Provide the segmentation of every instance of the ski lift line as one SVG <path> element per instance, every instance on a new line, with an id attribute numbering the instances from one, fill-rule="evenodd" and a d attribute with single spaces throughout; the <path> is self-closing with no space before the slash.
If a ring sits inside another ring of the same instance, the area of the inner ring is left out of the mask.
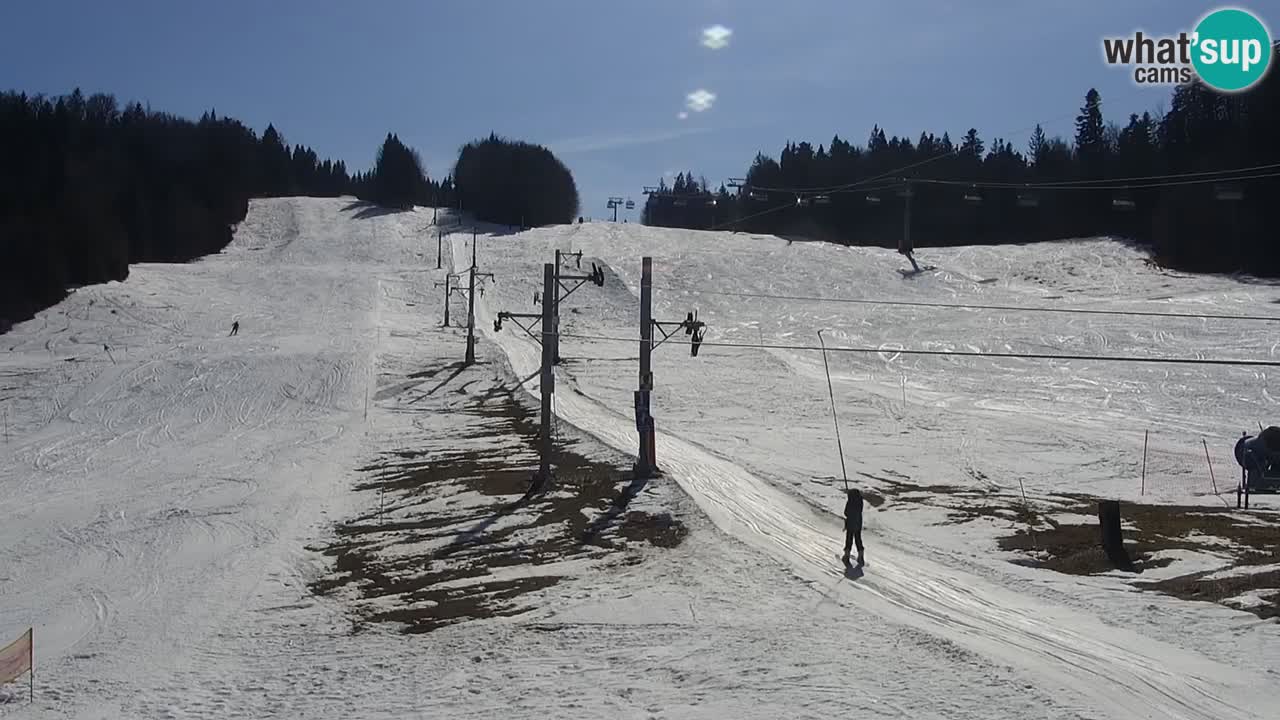
<path id="1" fill-rule="evenodd" d="M 911 183 L 953 186 L 962 186 L 968 188 L 1014 189 L 1060 191 L 1117 191 L 1182 186 L 1214 184 L 1229 182 L 1236 182 L 1280 177 L 1280 171 L 1225 178 L 1219 177 L 1166 182 L 1148 182 L 1136 184 L 1094 185 L 1089 186 L 1056 184 L 1052 185 L 1038 184 L 968 182 L 934 179 L 912 179 Z"/>
<path id="2" fill-rule="evenodd" d="M 827 346 L 826 352 L 845 352 L 862 354 L 940 356 L 1010 359 L 1032 359 L 1092 361 L 1126 363 L 1260 367 L 1280 367 L 1280 361 L 1237 359 L 1171 357 L 1148 357 L 1036 353 L 987 352 L 963 351 L 919 350 L 892 348 L 848 347 L 837 347 Z M 706 347 L 740 348 L 752 350 L 767 349 L 822 352 L 822 346 L 800 345 L 728 343 L 703 340 L 700 345 Z M 561 333 L 559 337 L 597 341 L 627 343 L 637 343 L 641 338 L 632 338 Z M 684 341 L 673 340 L 676 344 L 690 344 Z"/>
<path id="3" fill-rule="evenodd" d="M 1187 319 L 1257 321 L 1280 322 L 1280 316 L 1185 313 L 1131 310 L 1106 310 L 1090 308 L 1063 308 L 974 304 L 958 303 L 954 304 L 919 301 L 900 301 L 851 298 L 781 295 L 677 288 L 666 286 L 654 286 L 654 289 L 675 292 L 689 292 L 697 294 L 814 302 L 822 302 L 944 309 L 967 309 L 1015 312 L 1033 312 L 1141 317 L 1159 317 Z"/>
<path id="4" fill-rule="evenodd" d="M 721 229 L 751 219 L 767 214 L 791 207 L 794 207 L 794 203 L 788 202 L 769 209 L 712 226 L 707 229 L 712 231 Z"/>
<path id="5" fill-rule="evenodd" d="M 949 157 L 960 154 L 965 149 L 961 146 L 956 146 L 953 150 L 895 169 L 873 177 L 851 183 L 825 187 L 800 189 L 796 188 L 756 188 L 762 190 L 794 193 L 799 192 L 838 192 L 848 189 L 857 188 L 868 183 L 899 175 L 901 173 Z M 1031 131 L 1038 125 L 1050 125 L 1076 117 L 1076 111 L 1046 121 L 1038 122 L 1031 126 L 996 135 L 996 137 L 1003 137 L 1012 136 Z M 1122 99 L 1126 101 L 1136 98 L 1142 92 L 1135 92 L 1127 95 Z"/>
<path id="6" fill-rule="evenodd" d="M 1205 171 L 1091 180 L 1078 180 L 1046 181 L 1026 183 L 1009 183 L 975 180 L 946 180 L 923 178 L 911 178 L 910 182 L 941 184 L 964 185 L 972 187 L 1001 187 L 1027 189 L 1041 188 L 1052 189 L 1060 189 L 1069 186 L 1093 186 L 1166 180 L 1178 180 L 1188 178 L 1214 178 L 1208 182 L 1230 182 L 1245 178 L 1236 176 L 1240 174 L 1280 169 L 1280 162 L 1262 165 Z M 757 190 L 796 193 L 802 192 L 810 194 L 828 192 L 825 188 L 791 189 L 760 187 L 752 186 Z"/>
<path id="7" fill-rule="evenodd" d="M 944 181 L 974 185 L 980 187 L 993 185 L 1024 188 L 1049 187 L 1106 184 L 1182 179 L 1195 177 L 1224 176 L 1216 178 L 1213 182 L 1230 182 L 1237 179 L 1229 175 L 1280 169 L 1280 163 L 1238 168 L 1181 173 L 1088 180 L 1046 181 L 1027 183 L 995 183 L 978 180 L 960 181 Z M 913 182 L 936 182 L 929 179 L 913 179 Z"/>
<path id="8" fill-rule="evenodd" d="M 719 230 L 756 217 L 775 212 L 788 208 L 796 207 L 795 203 L 789 201 L 777 206 L 752 214 L 721 223 L 708 228 L 709 231 Z M 896 187 L 897 183 L 862 189 L 860 192 L 873 192 Z"/>

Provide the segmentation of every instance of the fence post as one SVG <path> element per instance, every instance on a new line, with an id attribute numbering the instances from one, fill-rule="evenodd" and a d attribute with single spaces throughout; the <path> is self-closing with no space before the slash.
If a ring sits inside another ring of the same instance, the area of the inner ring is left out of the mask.
<path id="1" fill-rule="evenodd" d="M 1204 447 L 1206 459 L 1210 474 L 1213 491 L 1215 495 L 1219 494 L 1209 454 L 1207 447 L 1207 441 L 1202 437 L 1202 443 Z"/>
<path id="2" fill-rule="evenodd" d="M 1142 472 L 1140 490 L 1140 495 L 1145 495 L 1145 473 L 1147 461 L 1149 430 L 1145 430 L 1144 433 L 1144 446 L 1142 466 Z"/>

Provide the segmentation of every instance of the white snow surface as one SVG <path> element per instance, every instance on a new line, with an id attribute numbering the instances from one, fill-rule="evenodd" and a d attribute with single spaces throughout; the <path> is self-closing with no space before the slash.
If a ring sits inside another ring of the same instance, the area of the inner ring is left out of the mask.
<path id="1" fill-rule="evenodd" d="M 939 524 L 930 512 L 868 511 L 866 574 L 846 579 L 838 567 L 840 476 L 821 355 L 805 350 L 704 347 L 695 360 L 680 343 L 654 352 L 659 465 L 689 499 L 678 510 L 693 532 L 676 550 L 637 549 L 643 563 L 589 570 L 542 593 L 537 611 L 406 636 L 384 626 L 352 635 L 344 599 L 315 599 L 306 587 L 329 563 L 309 548 L 338 522 L 378 503 L 350 489 L 359 467 L 390 443 L 433 431 L 431 417 L 381 409 L 377 370 L 391 359 L 461 357 L 457 333 L 442 333 L 430 213 L 372 213 L 348 199 L 256 200 L 226 251 L 195 263 L 134 265 L 128 281 L 84 288 L 0 339 L 0 404 L 9 424 L 0 465 L 0 642 L 36 627 L 37 699 L 31 707 L 13 686 L 0 695 L 0 717 L 685 717 L 1270 718 L 1280 715 L 1278 626 L 1237 610 L 1136 591 L 1118 577 L 1078 578 L 1013 565 L 991 551 L 991 529 Z M 1232 278 L 1180 276 L 1144 265 L 1142 252 L 1107 240 L 920 251 L 937 270 L 905 279 L 892 251 L 787 242 L 770 237 L 591 224 L 479 235 L 479 267 L 496 275 L 476 304 L 481 356 L 537 392 L 538 345 L 513 326 L 492 332 L 497 311 L 528 312 L 554 248 L 577 251 L 605 267 L 606 287 L 584 286 L 564 301 L 556 414 L 611 447 L 633 452 L 637 344 L 573 336 L 636 338 L 640 256 L 654 256 L 655 317 L 677 321 L 696 306 L 714 341 L 812 346 L 821 327 L 830 345 L 1127 355 L 1276 358 L 1274 323 L 913 308 L 709 294 L 715 292 L 1280 316 L 1275 285 Z M 979 488 L 1000 499 L 1068 492 L 1214 506 L 1201 437 L 1207 440 L 1219 490 L 1232 488 L 1237 472 L 1230 450 L 1239 432 L 1273 420 L 1277 402 L 1263 369 L 835 354 L 830 359 L 850 478 L 868 488 L 895 482 Z M 446 245 L 446 264 L 467 266 L 470 235 L 455 234 Z M 1144 430 L 1150 432 L 1145 488 L 1139 488 Z"/>

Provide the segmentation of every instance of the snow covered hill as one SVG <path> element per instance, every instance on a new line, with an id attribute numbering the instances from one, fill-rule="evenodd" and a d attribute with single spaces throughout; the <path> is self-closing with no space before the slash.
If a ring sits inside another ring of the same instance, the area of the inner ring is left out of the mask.
<path id="1" fill-rule="evenodd" d="M 36 627 L 37 703 L 0 693 L 0 717 L 555 717 L 769 717 L 820 716 L 1272 718 L 1278 706 L 1269 690 L 1280 667 L 1276 624 L 1224 607 L 1135 590 L 1116 574 L 1083 578 L 1020 566 L 993 552 L 991 526 L 943 523 L 936 507 L 904 503 L 868 513 L 868 569 L 857 579 L 838 572 L 840 479 L 820 354 L 807 350 L 706 346 L 694 360 L 679 343 L 655 351 L 660 493 L 680 487 L 690 502 L 669 498 L 693 532 L 680 548 L 639 550 L 643 564 L 580 568 L 574 580 L 540 591 L 534 611 L 406 636 L 382 625 L 353 634 L 346 600 L 314 597 L 306 585 L 330 570 L 330 560 L 308 549 L 379 500 L 352 489 L 360 467 L 391 445 L 451 432 L 443 409 L 418 413 L 392 401 L 416 368 L 440 368 L 462 357 L 458 331 L 443 329 L 430 213 L 390 213 L 348 199 L 257 200 L 227 251 L 190 265 L 135 265 L 127 282 L 83 288 L 0 339 L 0 409 L 9 423 L 0 458 L 0 642 Z M 785 298 L 818 297 L 1244 315 L 1279 315 L 1275 285 L 1164 273 L 1145 264 L 1141 252 L 1107 241 L 920 251 L 938 270 L 903 278 L 897 254 L 742 235 L 589 224 L 479 235 L 479 267 L 496 275 L 477 304 L 482 373 L 513 386 L 537 369 L 537 344 L 514 328 L 492 331 L 497 311 L 527 312 L 556 247 L 606 267 L 605 287 L 585 286 L 565 302 L 556 414 L 616 450 L 632 451 L 639 257 L 655 257 L 655 317 L 677 321 L 696 307 L 715 341 L 753 345 L 815 345 L 820 327 L 832 345 L 884 347 L 884 354 L 831 354 L 850 477 L 884 495 L 904 484 L 984 492 L 995 504 L 1065 492 L 1214 506 L 1200 438 L 1206 438 L 1221 486 L 1235 481 L 1230 445 L 1239 432 L 1276 419 L 1277 402 L 1262 369 L 895 355 L 894 348 L 1275 359 L 1274 323 L 871 305 Z M 469 233 L 446 242 L 446 266 L 461 271 L 471 256 Z M 1146 487 L 1139 487 L 1144 431 L 1150 431 Z"/>

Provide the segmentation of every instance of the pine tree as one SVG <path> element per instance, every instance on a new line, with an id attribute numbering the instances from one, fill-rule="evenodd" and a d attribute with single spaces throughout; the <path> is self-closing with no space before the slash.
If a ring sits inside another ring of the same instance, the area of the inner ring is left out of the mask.
<path id="1" fill-rule="evenodd" d="M 1101 98 L 1096 89 L 1090 89 L 1086 96 L 1085 103 L 1076 119 L 1076 132 L 1075 143 L 1076 151 L 1080 158 L 1083 175 L 1087 179 L 1099 179 L 1103 177 L 1107 147 L 1106 132 L 1101 111 Z"/>

